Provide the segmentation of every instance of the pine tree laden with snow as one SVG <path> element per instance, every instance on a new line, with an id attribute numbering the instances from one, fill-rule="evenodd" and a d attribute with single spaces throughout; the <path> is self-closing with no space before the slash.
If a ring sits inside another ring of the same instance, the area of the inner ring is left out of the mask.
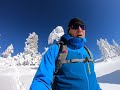
<path id="1" fill-rule="evenodd" d="M 12 44 L 8 46 L 6 50 L 2 53 L 2 57 L 6 58 L 11 57 L 11 55 L 14 51 L 13 45 Z"/>
<path id="2" fill-rule="evenodd" d="M 116 47 L 112 45 L 111 46 L 107 40 L 106 38 L 105 40 L 101 38 L 100 40 L 97 40 L 97 45 L 98 45 L 102 55 L 102 59 L 103 57 L 104 61 L 108 61 L 108 60 L 113 58 L 114 57 L 118 56 L 119 55 L 117 51 L 116 52 Z"/>
<path id="3" fill-rule="evenodd" d="M 116 52 L 117 52 L 118 56 L 120 56 L 120 46 L 114 41 L 116 40 L 112 40 L 113 42 L 113 46 L 115 47 L 113 47 Z"/>
<path id="4" fill-rule="evenodd" d="M 29 64 L 34 65 L 38 62 L 39 62 L 39 61 L 41 58 L 42 57 L 40 53 L 38 53 L 38 35 L 34 32 L 32 33 L 30 33 L 27 39 L 26 39 L 24 51 L 24 56 L 26 64 L 27 64 L 31 65 Z"/>
<path id="5" fill-rule="evenodd" d="M 16 60 L 16 65 L 38 65 L 42 57 L 42 56 L 38 51 L 38 36 L 34 31 L 32 34 L 31 32 L 26 40 L 24 50 L 24 51 L 25 52 L 19 53 L 15 56 L 13 58 L 15 62 Z"/>
<path id="6" fill-rule="evenodd" d="M 62 26 L 57 26 L 50 34 L 48 38 L 48 44 L 53 44 L 55 39 L 56 42 L 57 41 L 59 41 L 61 37 L 64 33 L 64 30 Z"/>

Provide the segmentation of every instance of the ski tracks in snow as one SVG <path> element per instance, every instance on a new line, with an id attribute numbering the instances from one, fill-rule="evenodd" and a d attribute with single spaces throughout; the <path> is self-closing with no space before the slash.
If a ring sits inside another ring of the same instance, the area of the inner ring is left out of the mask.
<path id="1" fill-rule="evenodd" d="M 13 68 L 14 66 L 15 73 L 15 77 L 14 77 L 16 84 L 17 90 L 26 90 L 24 86 L 24 85 L 20 80 L 21 73 L 17 66 L 14 65 Z"/>

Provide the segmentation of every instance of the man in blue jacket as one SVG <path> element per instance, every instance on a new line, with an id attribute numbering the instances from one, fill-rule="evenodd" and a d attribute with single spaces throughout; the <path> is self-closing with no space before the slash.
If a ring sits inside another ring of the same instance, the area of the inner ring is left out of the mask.
<path id="1" fill-rule="evenodd" d="M 40 65 L 36 73 L 31 85 L 30 90 L 50 90 L 52 87 L 52 90 L 101 90 L 97 81 L 95 72 L 94 71 L 94 64 L 92 56 L 90 52 L 85 46 L 86 41 L 85 34 L 86 27 L 81 19 L 76 18 L 72 18 L 74 19 L 71 19 L 68 25 L 68 34 L 64 34 L 61 38 L 62 45 L 60 43 L 59 45 L 57 44 L 52 45 L 43 57 Z M 61 45 L 62 46 L 62 50 L 59 49 L 61 49 Z"/>

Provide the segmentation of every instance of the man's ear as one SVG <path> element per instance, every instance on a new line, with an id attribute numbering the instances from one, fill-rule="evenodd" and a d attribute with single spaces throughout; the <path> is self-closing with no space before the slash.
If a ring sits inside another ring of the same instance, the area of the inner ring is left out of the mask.
<path id="1" fill-rule="evenodd" d="M 70 29 L 68 33 L 71 37 L 72 36 L 70 32 Z"/>
<path id="2" fill-rule="evenodd" d="M 68 34 L 70 34 L 70 29 L 68 29 Z"/>
<path id="3" fill-rule="evenodd" d="M 69 34 L 70 27 L 69 29 L 68 27 L 68 32 L 67 33 Z"/>

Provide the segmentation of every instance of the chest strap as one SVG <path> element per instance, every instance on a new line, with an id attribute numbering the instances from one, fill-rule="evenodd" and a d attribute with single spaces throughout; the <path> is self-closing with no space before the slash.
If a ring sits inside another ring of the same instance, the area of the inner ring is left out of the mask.
<path id="1" fill-rule="evenodd" d="M 82 62 L 84 63 L 89 62 L 93 62 L 93 59 L 90 59 L 86 57 L 85 59 L 78 59 L 66 60 L 62 60 L 61 63 L 63 64 L 67 63 L 71 63 Z"/>

